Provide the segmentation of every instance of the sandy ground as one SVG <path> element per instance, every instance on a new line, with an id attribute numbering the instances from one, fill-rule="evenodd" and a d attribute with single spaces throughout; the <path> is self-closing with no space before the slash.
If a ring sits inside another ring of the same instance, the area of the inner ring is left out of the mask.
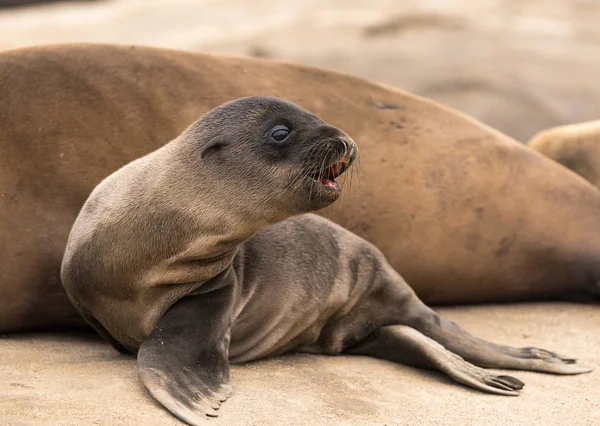
<path id="1" fill-rule="evenodd" d="M 577 357 L 597 369 L 592 373 L 576 376 L 559 376 L 525 372 L 508 372 L 527 383 L 519 398 L 488 395 L 459 386 L 439 373 L 427 372 L 375 359 L 360 357 L 330 357 L 310 355 L 293 355 L 234 367 L 232 371 L 234 394 L 220 409 L 220 418 L 208 420 L 207 425 L 262 425 L 266 426 L 285 425 L 463 425 L 544 425 L 595 426 L 600 424 L 600 341 L 600 309 L 596 306 L 552 303 L 441 309 L 442 313 L 476 335 L 505 344 L 543 347 Z M 153 401 L 137 379 L 134 359 L 120 355 L 104 342 L 86 334 L 42 334 L 5 337 L 0 340 L 0 422 L 4 425 L 174 425 L 179 423 Z"/>
<path id="2" fill-rule="evenodd" d="M 43 43 L 84 41 L 145 44 L 168 47 L 280 58 L 318 65 L 383 81 L 456 107 L 525 142 L 537 130 L 554 125 L 600 117 L 600 3 L 596 0 L 300 0 L 116 0 L 91 4 L 62 5 L 0 11 L 0 49 Z M 472 332 L 491 340 L 516 345 L 536 345 L 578 356 L 599 369 L 588 375 L 565 377 L 519 372 L 514 374 L 528 384 L 520 398 L 493 396 L 465 389 L 435 373 L 424 372 L 378 360 L 354 357 L 292 356 L 233 368 L 232 377 L 235 393 L 210 425 L 585 425 L 600 425 L 600 310 L 597 306 L 537 304 L 445 309 L 441 311 Z M 133 360 L 116 354 L 106 343 L 86 334 L 43 334 L 1 337 L 0 346 L 0 425 L 165 425 L 178 423 L 149 397 L 138 382 Z"/>

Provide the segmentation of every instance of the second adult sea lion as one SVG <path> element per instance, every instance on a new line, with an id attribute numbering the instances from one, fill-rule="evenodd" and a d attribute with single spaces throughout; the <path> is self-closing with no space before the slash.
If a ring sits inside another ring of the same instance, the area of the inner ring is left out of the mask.
<path id="1" fill-rule="evenodd" d="M 229 362 L 245 362 L 293 351 L 332 354 L 346 353 L 368 355 L 443 371 L 454 380 L 477 389 L 501 395 L 517 395 L 524 383 L 510 376 L 492 374 L 466 361 L 488 367 L 521 369 L 573 375 L 591 370 L 571 359 L 538 348 L 515 348 L 493 344 L 471 336 L 424 305 L 376 247 L 324 218 L 307 213 L 334 204 L 342 190 L 336 180 L 356 158 L 356 145 L 348 135 L 300 108 L 278 99 L 252 97 L 234 101 L 212 110 L 168 144 L 114 172 L 94 189 L 78 216 L 70 234 L 61 273 L 69 298 L 91 325 L 120 350 L 137 352 L 139 377 L 153 396 L 176 416 L 190 424 L 201 425 L 207 415 L 212 416 L 230 393 Z"/>
<path id="2" fill-rule="evenodd" d="M 529 140 L 528 144 L 530 148 L 539 152 L 556 161 L 580 175 L 596 186 L 600 186 L 600 120 L 591 121 L 571 124 L 549 128 L 538 133 Z"/>

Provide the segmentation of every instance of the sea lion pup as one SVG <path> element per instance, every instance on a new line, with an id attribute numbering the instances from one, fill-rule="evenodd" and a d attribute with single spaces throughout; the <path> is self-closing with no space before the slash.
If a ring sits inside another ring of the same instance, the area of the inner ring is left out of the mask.
<path id="1" fill-rule="evenodd" d="M 600 193 L 595 187 L 544 156 L 465 115 L 434 102 L 385 85 L 341 73 L 293 63 L 135 46 L 81 44 L 40 46 L 0 52 L 0 320 L 0 332 L 67 327 L 82 322 L 68 300 L 60 282 L 60 266 L 70 229 L 85 201 L 95 186 L 120 167 L 161 147 L 210 110 L 232 99 L 262 94 L 287 99 L 351 134 L 362 152 L 357 173 L 360 185 L 346 186 L 342 202 L 317 212 L 377 246 L 424 302 L 431 305 L 538 300 L 600 299 Z"/>
<path id="2" fill-rule="evenodd" d="M 292 104 L 277 99 L 253 97 L 233 101 L 211 111 L 164 147 L 121 168 L 98 185 L 85 203 L 71 230 L 61 272 L 62 281 L 72 302 L 91 325 L 120 351 L 137 352 L 139 377 L 151 394 L 177 417 L 191 424 L 202 424 L 230 394 L 229 362 L 246 362 L 294 350 L 330 354 L 348 353 L 369 355 L 439 369 L 457 381 L 477 389 L 503 395 L 517 395 L 524 384 L 514 377 L 493 375 L 463 359 L 484 366 L 573 374 L 591 371 L 572 360 L 541 349 L 516 349 L 486 342 L 471 336 L 426 307 L 374 246 L 328 220 L 309 213 L 334 203 L 342 191 L 335 179 L 353 163 L 357 150 L 351 137 Z"/>
<path id="3" fill-rule="evenodd" d="M 596 120 L 548 128 L 538 133 L 529 140 L 528 147 L 537 151 L 556 161 L 580 175 L 596 186 L 600 186 L 600 120 Z"/>

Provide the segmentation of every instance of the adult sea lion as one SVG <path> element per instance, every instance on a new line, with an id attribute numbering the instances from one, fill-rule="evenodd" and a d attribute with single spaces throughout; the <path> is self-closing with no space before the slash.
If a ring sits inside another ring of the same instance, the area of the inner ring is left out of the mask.
<path id="1" fill-rule="evenodd" d="M 389 87 L 347 75 L 311 67 L 268 60 L 199 54 L 154 48 L 101 45 L 63 45 L 19 49 L 0 53 L 0 243 L 0 332 L 76 324 L 80 319 L 69 303 L 60 284 L 59 269 L 70 228 L 91 190 L 104 178 L 127 163 L 154 150 L 171 140 L 200 116 L 226 101 L 250 95 L 265 95 L 285 98 L 352 134 L 362 151 L 357 183 L 346 191 L 341 203 L 318 212 L 377 246 L 426 303 L 435 304 L 597 297 L 600 269 L 600 196 L 598 190 L 560 166 L 494 130 L 441 105 Z"/>
<path id="2" fill-rule="evenodd" d="M 485 366 L 573 374 L 591 371 L 572 360 L 541 349 L 500 346 L 477 339 L 425 306 L 374 246 L 322 217 L 305 213 L 326 207 L 338 199 L 342 187 L 335 181 L 354 161 L 357 146 L 347 134 L 294 105 L 275 98 L 250 97 L 237 100 L 214 109 L 165 146 L 121 168 L 100 183 L 83 206 L 70 234 L 60 274 L 69 297 L 85 319 L 120 350 L 137 352 L 140 379 L 155 398 L 180 419 L 195 425 L 202 424 L 206 415 L 215 416 L 217 407 L 230 395 L 229 362 L 244 362 L 292 351 L 332 354 L 349 353 L 369 355 L 441 370 L 457 381 L 480 390 L 503 395 L 517 395 L 524 383 L 512 377 L 494 375 L 464 360 Z"/>
<path id="3" fill-rule="evenodd" d="M 591 121 L 554 127 L 542 131 L 533 136 L 528 143 L 529 147 L 549 157 L 577 173 L 596 186 L 600 186 L 600 120 Z"/>

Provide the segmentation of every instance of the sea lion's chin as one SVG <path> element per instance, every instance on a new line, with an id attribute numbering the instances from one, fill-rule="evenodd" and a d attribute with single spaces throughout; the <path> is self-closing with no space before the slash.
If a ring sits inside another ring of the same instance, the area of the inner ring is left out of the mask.
<path id="1" fill-rule="evenodd" d="M 314 212 L 328 207 L 336 202 L 339 197 L 339 192 L 335 193 L 332 191 L 327 192 L 321 191 L 318 195 L 315 190 L 312 194 L 308 194 L 297 206 L 295 210 L 294 214 L 300 214 Z"/>
<path id="2" fill-rule="evenodd" d="M 308 209 L 311 210 L 318 210 L 327 207 L 336 201 L 340 196 L 342 192 L 342 187 L 337 181 L 330 181 L 325 183 L 312 180 L 309 185 L 311 186 L 307 201 Z"/>

